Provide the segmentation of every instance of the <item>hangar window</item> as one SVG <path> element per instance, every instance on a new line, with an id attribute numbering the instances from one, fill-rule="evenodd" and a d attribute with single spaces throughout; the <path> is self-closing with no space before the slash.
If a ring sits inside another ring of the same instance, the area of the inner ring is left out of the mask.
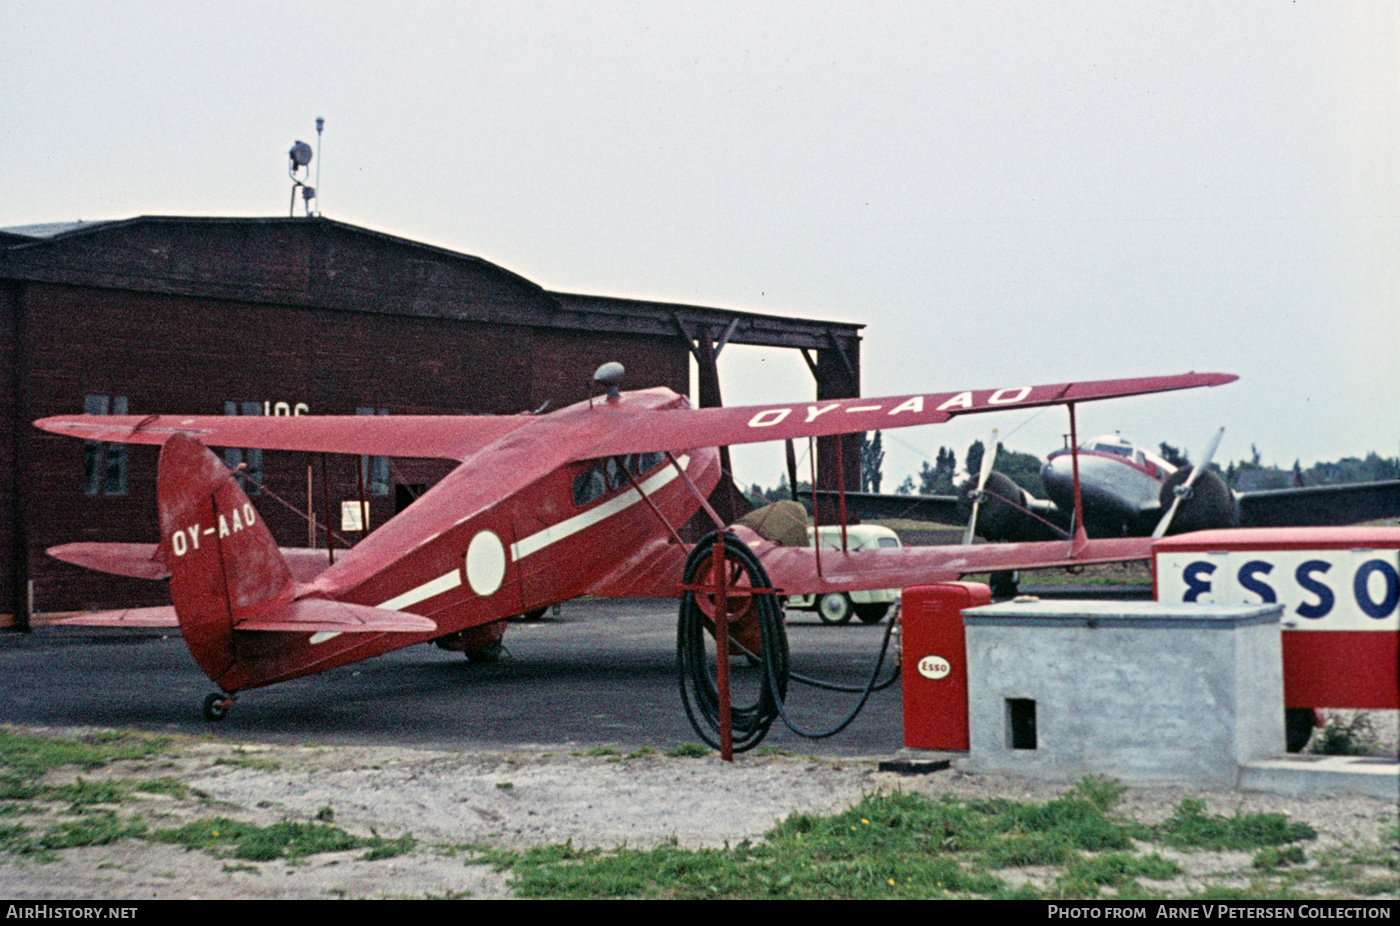
<path id="1" fill-rule="evenodd" d="M 360 461 L 361 475 L 367 492 L 374 495 L 387 495 L 389 491 L 389 458 L 384 456 L 362 456 Z M 359 407 L 355 410 L 357 415 L 389 415 L 388 408 Z"/>
<path id="2" fill-rule="evenodd" d="M 237 475 L 243 489 L 255 493 L 261 490 L 263 475 L 262 450 L 257 448 L 244 449 L 238 448 L 224 448 L 224 463 L 232 470 L 245 463 L 247 469 Z M 264 403 L 257 401 L 224 401 L 224 415 L 260 416 L 264 414 Z"/>
<path id="3" fill-rule="evenodd" d="M 86 441 L 85 445 L 84 464 L 84 490 L 87 495 L 126 495 L 128 490 L 128 454 L 125 445 L 91 441 Z M 123 415 L 128 411 L 127 396 L 86 395 L 84 411 L 88 414 L 104 415 L 108 414 Z"/>

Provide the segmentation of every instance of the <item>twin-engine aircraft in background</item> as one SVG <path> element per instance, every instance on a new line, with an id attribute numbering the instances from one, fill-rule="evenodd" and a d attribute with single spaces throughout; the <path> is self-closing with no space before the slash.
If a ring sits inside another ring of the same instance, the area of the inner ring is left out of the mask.
<path id="1" fill-rule="evenodd" d="M 1085 525 L 1090 537 L 1156 536 L 1230 527 L 1332 526 L 1400 516 L 1400 480 L 1242 492 L 1232 491 L 1217 473 L 1207 468 L 1221 434 L 1217 431 L 1199 465 L 1178 467 L 1114 434 L 1081 441 L 1076 454 L 1067 447 L 1049 454 L 1040 474 L 1049 499 L 1038 499 L 994 468 L 981 477 L 980 493 L 971 479 L 960 496 L 888 496 L 848 492 L 846 505 L 863 518 L 917 518 L 947 524 L 968 524 L 974 500 L 980 497 L 972 533 L 994 542 L 1026 542 L 1068 537 L 1073 528 L 1075 466 L 1077 462 Z"/>
<path id="2" fill-rule="evenodd" d="M 44 431 L 87 440 L 162 445 L 156 488 L 162 536 L 158 545 L 81 543 L 50 550 L 60 559 L 124 575 L 169 576 L 172 607 L 86 615 L 71 622 L 109 626 L 178 625 L 196 661 L 220 690 L 205 701 L 206 717 L 221 718 L 239 692 L 323 671 L 421 642 L 472 651 L 498 643 L 508 618 L 582 595 L 676 597 L 691 550 L 678 531 L 702 507 L 723 528 L 704 500 L 721 479 L 718 445 L 842 434 L 947 421 L 956 415 L 1056 404 L 1071 407 L 1078 402 L 1229 383 L 1233 374 L 1202 374 L 733 408 L 691 408 L 687 399 L 666 388 L 619 392 L 620 364 L 605 364 L 597 376 L 609 394 L 546 414 L 503 416 L 59 416 L 35 422 Z M 413 504 L 322 568 L 302 552 L 281 551 L 234 475 L 207 446 L 450 459 L 461 464 Z M 1146 559 L 1151 542 L 1133 538 L 1090 540 L 1082 531 L 1068 541 L 847 551 L 780 545 L 747 528 L 734 526 L 737 552 L 761 562 L 768 583 L 723 568 L 688 572 L 718 586 L 700 602 L 724 602 L 737 638 L 752 650 L 762 645 L 749 625 L 755 597 L 879 589 L 955 579 L 964 573 Z"/>

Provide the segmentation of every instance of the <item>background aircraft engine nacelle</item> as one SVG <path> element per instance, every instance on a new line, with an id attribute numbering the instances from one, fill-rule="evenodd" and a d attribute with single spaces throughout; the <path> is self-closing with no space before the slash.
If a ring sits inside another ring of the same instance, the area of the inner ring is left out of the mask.
<path id="1" fill-rule="evenodd" d="M 1015 542 L 1024 541 L 1038 534 L 1036 521 L 1026 510 L 1030 507 L 1028 494 L 1006 475 L 993 471 L 989 476 L 984 490 L 986 495 L 978 511 L 975 534 L 993 542 Z M 959 518 L 965 522 L 971 516 L 972 506 L 971 494 L 976 482 L 970 478 L 960 489 L 957 509 Z"/>
<path id="2" fill-rule="evenodd" d="M 1182 500 L 1168 530 L 1167 534 L 1178 534 L 1202 530 L 1237 526 L 1238 521 L 1237 507 L 1233 495 L 1221 477 L 1207 469 L 1197 478 L 1190 491 L 1190 496 Z M 1187 466 L 1180 468 L 1167 479 L 1160 493 L 1160 500 L 1163 510 L 1169 508 L 1174 498 L 1174 489 L 1188 479 L 1193 467 Z"/>

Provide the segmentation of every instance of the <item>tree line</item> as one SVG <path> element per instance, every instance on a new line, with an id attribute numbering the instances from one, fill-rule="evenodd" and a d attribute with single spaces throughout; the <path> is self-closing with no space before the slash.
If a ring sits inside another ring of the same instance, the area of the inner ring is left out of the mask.
<path id="1" fill-rule="evenodd" d="M 1363 458 L 1348 457 L 1303 468 L 1296 459 L 1291 470 L 1263 464 L 1258 447 L 1251 445 L 1251 458 L 1227 462 L 1225 466 L 1213 461 L 1209 468 L 1221 476 L 1231 489 L 1253 491 L 1301 486 L 1320 486 L 1400 479 L 1400 457 L 1384 457 L 1373 451 Z M 907 476 L 893 491 L 901 495 L 953 495 L 962 481 L 979 472 L 986 449 L 981 439 L 972 441 L 963 456 L 963 467 L 959 476 L 958 457 L 953 449 L 940 445 L 934 461 L 924 460 L 918 474 Z M 999 443 L 995 469 L 1038 498 L 1047 496 L 1039 474 L 1044 460 L 1035 454 L 1012 450 Z M 883 470 L 884 458 L 881 431 L 861 435 L 861 491 L 879 493 L 884 482 Z M 1158 447 L 1160 456 L 1175 467 L 1192 465 L 1187 452 L 1163 441 Z M 773 501 L 792 497 L 785 476 L 776 488 L 764 489 L 754 483 L 749 494 Z M 810 482 L 798 481 L 798 492 L 810 491 Z"/>

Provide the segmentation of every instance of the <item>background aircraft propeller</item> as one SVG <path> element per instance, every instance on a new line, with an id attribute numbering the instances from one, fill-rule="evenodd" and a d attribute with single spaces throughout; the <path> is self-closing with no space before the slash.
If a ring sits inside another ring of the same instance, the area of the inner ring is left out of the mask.
<path id="1" fill-rule="evenodd" d="M 972 496 L 973 502 L 970 517 L 962 541 L 964 545 L 971 544 L 974 536 L 979 509 L 984 497 L 984 489 L 993 469 L 998 446 L 998 430 L 993 428 L 983 454 L 978 481 Z"/>
<path id="2" fill-rule="evenodd" d="M 1160 538 L 1165 535 L 1177 513 L 1181 503 L 1192 496 L 1192 488 L 1200 475 L 1206 471 L 1223 435 L 1224 428 L 1220 427 L 1211 438 L 1200 462 L 1193 466 L 1189 475 L 1184 482 L 1173 488 L 1173 501 L 1153 532 L 1153 538 Z"/>

